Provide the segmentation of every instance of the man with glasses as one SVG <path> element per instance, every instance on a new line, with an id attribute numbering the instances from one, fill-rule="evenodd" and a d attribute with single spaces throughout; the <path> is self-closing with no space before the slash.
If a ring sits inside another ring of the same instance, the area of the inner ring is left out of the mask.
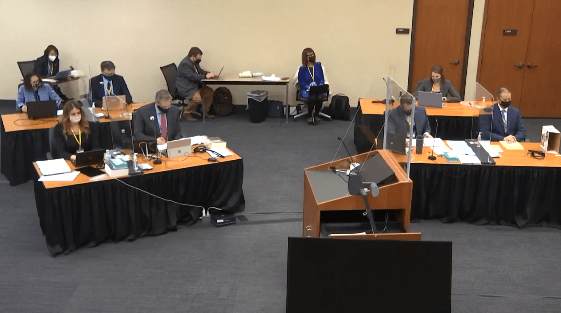
<path id="1" fill-rule="evenodd" d="M 509 90 L 503 87 L 498 90 L 497 95 L 498 102 L 493 105 L 491 115 L 481 115 L 481 138 L 484 140 L 500 141 L 504 141 L 508 143 L 512 143 L 524 141 L 525 137 L 525 130 L 521 119 L 521 115 L 519 110 L 510 106 L 511 104 L 511 94 Z"/>

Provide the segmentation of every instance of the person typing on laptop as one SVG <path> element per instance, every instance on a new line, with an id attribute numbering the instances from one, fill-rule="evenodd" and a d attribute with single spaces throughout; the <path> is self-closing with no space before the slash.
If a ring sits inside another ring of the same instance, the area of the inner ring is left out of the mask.
<path id="1" fill-rule="evenodd" d="M 314 50 L 311 48 L 305 48 L 302 52 L 301 61 L 302 59 L 302 66 L 300 66 L 294 80 L 297 85 L 300 92 L 299 97 L 307 102 L 308 108 L 308 117 L 307 122 L 311 124 L 314 120 L 321 121 L 319 115 L 323 102 L 327 100 L 327 94 L 309 96 L 309 91 L 311 86 L 320 86 L 328 83 L 324 68 L 321 62 L 316 62 L 316 56 Z M 313 113 L 316 118 L 311 118 Z"/>
<path id="2" fill-rule="evenodd" d="M 198 47 L 192 47 L 189 51 L 187 56 L 182 60 L 177 69 L 176 82 L 177 94 L 188 101 L 184 111 L 185 118 L 189 121 L 196 121 L 195 117 L 190 114 L 196 109 L 199 104 L 204 103 L 205 116 L 208 118 L 213 119 L 214 115 L 209 114 L 209 110 L 212 103 L 213 92 L 212 88 L 205 86 L 203 90 L 201 80 L 206 79 L 214 78 L 216 74 L 203 70 L 200 66 L 203 53 Z"/>
<path id="3" fill-rule="evenodd" d="M 169 140 L 176 140 L 182 138 L 180 126 L 180 111 L 178 107 L 171 105 L 172 97 L 170 93 L 166 90 L 159 90 L 156 94 L 154 103 L 145 105 L 140 108 L 135 112 L 134 121 L 134 141 L 144 140 L 152 143 L 155 139 L 159 145 L 165 144 Z"/>
<path id="4" fill-rule="evenodd" d="M 113 62 L 109 61 L 103 61 L 101 64 L 101 74 L 92 78 L 91 79 L 92 100 L 94 106 L 101 107 L 102 103 L 103 97 L 123 95 L 125 96 L 126 102 L 128 104 L 132 103 L 133 101 L 127 85 L 123 77 L 115 74 L 115 66 Z"/>
<path id="5" fill-rule="evenodd" d="M 47 101 L 52 100 L 56 101 L 58 106 L 62 105 L 61 104 L 62 100 L 59 96 L 49 84 L 42 82 L 41 77 L 37 74 L 31 73 L 24 76 L 24 83 L 19 86 L 18 92 L 16 100 L 16 108 L 23 112 L 27 112 L 27 103 L 37 101 Z"/>
<path id="6" fill-rule="evenodd" d="M 81 105 L 75 101 L 67 101 L 64 105 L 61 120 L 54 128 L 54 145 L 53 158 L 63 158 L 74 162 L 76 159 L 76 153 L 98 149 L 98 144 L 97 137 L 92 127 L 84 116 Z"/>
<path id="7" fill-rule="evenodd" d="M 388 134 L 396 134 L 406 137 L 409 132 L 410 126 L 413 121 L 413 135 L 416 139 L 416 136 L 421 135 L 426 138 L 433 138 L 430 134 L 431 130 L 425 108 L 417 106 L 415 106 L 414 122 L 411 118 L 411 114 L 413 109 L 412 101 L 412 97 L 408 95 L 403 95 L 400 100 L 400 105 L 394 109 L 390 110 L 388 114 Z"/>
<path id="8" fill-rule="evenodd" d="M 445 78 L 443 71 L 443 67 L 439 65 L 434 65 L 431 69 L 431 77 L 418 82 L 417 89 L 414 94 L 414 98 L 418 98 L 418 92 L 421 91 L 430 92 L 441 93 L 443 97 L 443 101 L 450 102 L 460 102 L 461 98 L 459 94 L 455 89 L 450 81 Z"/>

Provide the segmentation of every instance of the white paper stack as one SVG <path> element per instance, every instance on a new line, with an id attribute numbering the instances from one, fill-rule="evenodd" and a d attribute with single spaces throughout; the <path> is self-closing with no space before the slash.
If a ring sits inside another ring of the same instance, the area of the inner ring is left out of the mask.
<path id="1" fill-rule="evenodd" d="M 67 163 L 64 159 L 60 158 L 60 159 L 49 160 L 43 161 L 37 161 L 36 163 L 40 171 L 43 176 L 53 175 L 66 173 L 70 173 L 72 171 L 71 170 Z"/>

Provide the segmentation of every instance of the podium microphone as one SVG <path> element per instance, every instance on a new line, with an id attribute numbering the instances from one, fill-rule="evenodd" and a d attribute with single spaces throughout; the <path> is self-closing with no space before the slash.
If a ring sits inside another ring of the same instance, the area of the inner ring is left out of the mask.
<path id="1" fill-rule="evenodd" d="M 160 152 L 158 148 L 157 138 L 157 134 L 154 123 L 152 123 L 153 130 L 154 130 L 155 142 L 156 150 L 157 154 L 156 156 L 156 160 L 154 160 L 154 164 L 161 164 L 162 162 L 161 158 L 160 157 Z M 155 120 L 154 116 L 150 116 L 150 121 L 152 121 L 153 122 Z"/>
<path id="2" fill-rule="evenodd" d="M 438 121 L 436 118 L 436 124 L 435 137 L 433 139 L 433 145 L 432 149 L 431 154 L 428 158 L 430 160 L 436 160 L 436 156 L 434 156 L 434 151 L 435 143 L 437 136 L 438 125 Z"/>

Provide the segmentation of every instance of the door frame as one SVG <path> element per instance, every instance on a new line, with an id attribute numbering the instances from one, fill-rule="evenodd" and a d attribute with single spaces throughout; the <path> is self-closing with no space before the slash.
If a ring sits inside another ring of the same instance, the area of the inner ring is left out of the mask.
<path id="1" fill-rule="evenodd" d="M 474 2 L 476 0 L 468 0 L 468 10 L 466 28 L 466 32 L 464 48 L 464 56 L 462 64 L 463 68 L 461 76 L 461 86 L 459 86 L 459 92 L 462 99 L 464 99 L 469 55 L 469 51 L 471 36 Z M 417 83 L 412 81 L 412 74 L 415 45 L 416 24 L 417 16 L 417 10 L 418 0 L 414 0 L 413 9 L 412 27 L 410 49 L 409 71 L 408 78 L 408 85 L 407 90 L 412 91 L 413 84 Z M 485 14 L 487 7 L 487 0 L 485 0 Z"/>

